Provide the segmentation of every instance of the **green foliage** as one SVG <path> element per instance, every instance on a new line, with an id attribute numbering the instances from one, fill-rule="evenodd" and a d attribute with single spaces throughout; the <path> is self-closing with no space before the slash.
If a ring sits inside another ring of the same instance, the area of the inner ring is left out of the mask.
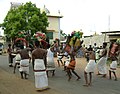
<path id="1" fill-rule="evenodd" d="M 41 13 L 40 8 L 37 8 L 36 5 L 31 3 L 32 2 L 27 2 L 26 4 L 22 4 L 22 5 L 16 8 L 11 8 L 8 12 L 5 18 L 3 23 L 0 25 L 4 31 L 5 34 L 8 38 L 13 39 L 17 37 L 20 31 L 21 33 L 21 31 L 24 32 L 26 34 L 29 32 L 27 31 L 31 31 L 31 34 L 29 35 L 33 36 L 33 34 L 39 31 L 46 33 L 46 27 L 47 29 L 49 22 L 48 24 L 48 20 L 45 12 Z"/>

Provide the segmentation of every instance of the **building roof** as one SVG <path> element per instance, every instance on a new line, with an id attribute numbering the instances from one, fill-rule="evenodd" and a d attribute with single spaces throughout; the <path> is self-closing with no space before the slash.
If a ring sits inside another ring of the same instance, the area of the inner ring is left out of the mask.
<path id="1" fill-rule="evenodd" d="M 120 31 L 108 31 L 104 32 L 100 32 L 104 34 L 105 33 L 120 33 Z"/>
<path id="2" fill-rule="evenodd" d="M 42 12 L 45 12 L 48 18 L 49 17 L 60 18 L 64 17 L 61 15 L 59 9 L 57 13 L 51 13 L 51 12 L 47 7 L 46 9 L 45 4 L 42 10 Z"/>
<path id="3" fill-rule="evenodd" d="M 47 17 L 51 17 L 58 18 L 62 18 L 64 16 L 60 15 L 55 15 L 47 14 Z"/>
<path id="4" fill-rule="evenodd" d="M 120 36 L 120 31 L 108 31 L 106 32 L 101 32 L 102 34 L 106 34 L 110 36 L 111 35 L 113 35 Z"/>

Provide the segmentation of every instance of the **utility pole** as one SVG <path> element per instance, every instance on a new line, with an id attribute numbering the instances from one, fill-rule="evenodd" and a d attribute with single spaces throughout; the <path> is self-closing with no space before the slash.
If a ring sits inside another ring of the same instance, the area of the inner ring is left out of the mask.
<path id="1" fill-rule="evenodd" d="M 111 21 L 110 15 L 108 15 L 108 33 L 110 30 L 110 19 Z M 106 42 L 106 37 L 107 35 L 105 31 L 105 33 L 104 42 Z"/>

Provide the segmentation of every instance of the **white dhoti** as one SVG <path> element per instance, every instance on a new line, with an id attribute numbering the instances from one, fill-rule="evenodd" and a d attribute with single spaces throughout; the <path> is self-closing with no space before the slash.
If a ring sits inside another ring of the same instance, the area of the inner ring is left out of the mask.
<path id="1" fill-rule="evenodd" d="M 85 72 L 89 73 L 90 72 L 94 72 L 95 68 L 96 65 L 95 60 L 89 60 L 89 62 L 88 62 L 86 67 L 85 68 Z"/>
<path id="2" fill-rule="evenodd" d="M 69 65 L 70 61 L 68 60 L 65 61 L 65 66 L 67 67 Z"/>
<path id="3" fill-rule="evenodd" d="M 97 64 L 98 70 L 99 73 L 102 74 L 107 74 L 107 65 L 106 67 L 107 58 L 105 57 L 101 57 Z"/>
<path id="4" fill-rule="evenodd" d="M 22 72 L 26 72 L 24 73 L 29 74 L 29 59 L 24 59 L 20 61 L 20 66 L 19 71 Z"/>
<path id="5" fill-rule="evenodd" d="M 54 53 L 49 49 L 48 48 L 47 57 L 47 71 L 51 70 L 55 70 L 54 55 Z"/>
<path id="6" fill-rule="evenodd" d="M 47 68 L 48 72 L 50 70 L 55 70 L 55 66 L 54 59 L 49 57 L 47 59 Z"/>
<path id="7" fill-rule="evenodd" d="M 47 88 L 48 86 L 48 80 L 45 67 L 44 61 L 41 59 L 35 59 L 34 66 L 35 82 L 35 86 L 38 90 L 42 90 Z"/>
<path id="8" fill-rule="evenodd" d="M 117 61 L 112 61 L 112 63 L 110 65 L 110 69 L 108 70 L 115 72 L 117 68 Z"/>
<path id="9" fill-rule="evenodd" d="M 61 60 L 62 58 L 62 56 L 58 55 L 57 58 L 57 60 Z"/>
<path id="10" fill-rule="evenodd" d="M 21 57 L 20 54 L 16 54 L 15 59 L 15 64 L 20 64 Z"/>

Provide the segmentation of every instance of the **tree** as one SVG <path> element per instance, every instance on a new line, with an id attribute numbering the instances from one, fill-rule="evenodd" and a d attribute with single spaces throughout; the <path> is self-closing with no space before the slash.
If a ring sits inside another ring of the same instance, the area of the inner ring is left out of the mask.
<path id="1" fill-rule="evenodd" d="M 32 2 L 28 2 L 25 4 L 23 4 L 19 6 L 14 8 L 14 7 L 9 10 L 5 18 L 3 24 L 2 22 L 1 26 L 4 31 L 4 34 L 9 38 L 14 40 L 17 36 L 18 37 L 20 32 L 22 32 L 27 35 L 30 34 L 30 36 L 28 37 L 33 36 L 33 34 L 39 31 L 44 32 L 42 33 L 46 33 L 46 28 L 48 27 L 49 23 L 48 24 L 48 19 L 45 12 L 41 12 L 40 8 L 37 8 L 36 5 L 31 3 Z"/>

